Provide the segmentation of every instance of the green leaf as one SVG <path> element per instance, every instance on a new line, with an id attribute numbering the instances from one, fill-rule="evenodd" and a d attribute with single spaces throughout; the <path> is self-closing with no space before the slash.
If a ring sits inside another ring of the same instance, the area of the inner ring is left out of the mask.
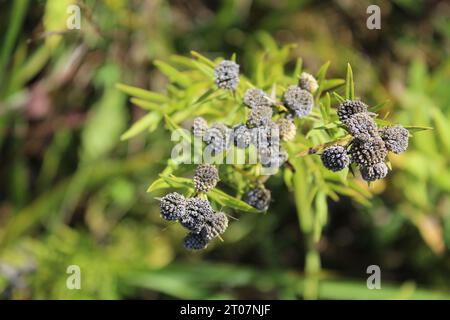
<path id="1" fill-rule="evenodd" d="M 380 103 L 372 107 L 370 107 L 369 106 L 368 111 L 375 113 L 376 113 L 384 107 L 389 101 L 390 100 L 386 100 L 386 101 Z"/>
<path id="2" fill-rule="evenodd" d="M 186 75 L 167 63 L 160 60 L 156 60 L 155 62 L 154 60 L 154 65 L 164 74 L 169 78 L 171 82 L 176 83 L 177 83 L 183 87 L 188 87 L 191 83 L 191 79 Z"/>
<path id="3" fill-rule="evenodd" d="M 346 88 L 345 92 L 346 94 L 346 98 L 350 100 L 354 100 L 355 95 L 354 90 L 355 90 L 354 87 L 353 72 L 350 64 L 348 62 L 347 67 L 346 84 Z"/>
<path id="4" fill-rule="evenodd" d="M 151 129 L 156 126 L 157 126 L 160 121 L 162 117 L 162 115 L 156 112 L 151 112 L 146 115 L 138 120 L 125 132 L 121 135 L 120 139 L 123 141 L 131 138 L 139 134 L 145 130 L 147 129 Z"/>
<path id="5" fill-rule="evenodd" d="M 132 98 L 130 99 L 131 103 L 132 103 L 146 110 L 157 111 L 162 113 L 164 110 L 164 108 L 159 104 L 152 102 L 136 98 Z"/>
<path id="6" fill-rule="evenodd" d="M 248 213 L 260 213 L 259 211 L 243 201 L 229 195 L 218 189 L 213 189 L 208 193 L 208 197 L 209 197 L 216 202 L 222 205 L 233 209 L 236 210 Z"/>
<path id="7" fill-rule="evenodd" d="M 137 98 L 154 102 L 159 103 L 165 103 L 171 101 L 168 97 L 158 93 L 146 90 L 140 88 L 127 85 L 121 83 L 117 83 L 116 88 L 127 94 L 136 98 Z"/>
<path id="8" fill-rule="evenodd" d="M 215 67 L 215 63 L 206 57 L 195 51 L 191 51 L 191 55 L 197 59 L 201 62 L 210 67 L 213 68 Z"/>
<path id="9" fill-rule="evenodd" d="M 434 130 L 434 128 L 433 127 L 421 126 L 404 126 L 404 128 L 409 129 L 407 130 L 414 133 L 417 132 L 430 130 Z"/>
<path id="10" fill-rule="evenodd" d="M 336 89 L 336 88 L 341 86 L 347 82 L 343 79 L 324 79 L 321 87 L 322 92 L 327 91 L 332 89 Z"/>

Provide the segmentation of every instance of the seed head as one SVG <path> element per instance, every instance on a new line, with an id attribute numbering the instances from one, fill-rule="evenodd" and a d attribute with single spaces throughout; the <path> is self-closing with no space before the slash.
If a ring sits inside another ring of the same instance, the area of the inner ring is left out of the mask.
<path id="1" fill-rule="evenodd" d="M 244 200 L 246 203 L 262 212 L 267 210 L 269 206 L 271 199 L 271 192 L 268 190 L 264 188 L 257 188 L 249 190 L 245 196 Z"/>
<path id="2" fill-rule="evenodd" d="M 206 200 L 195 197 L 187 199 L 186 206 L 186 214 L 179 219 L 180 224 L 189 230 L 195 233 L 199 233 L 204 226 L 205 220 L 209 218 L 214 212 L 214 211 L 209 202 Z"/>
<path id="3" fill-rule="evenodd" d="M 312 93 L 314 93 L 318 88 L 318 84 L 316 79 L 311 74 L 304 72 L 302 72 L 299 78 L 299 87 Z"/>
<path id="4" fill-rule="evenodd" d="M 271 105 L 269 98 L 265 92 L 259 89 L 253 88 L 246 90 L 243 100 L 245 105 L 246 105 L 251 108 L 264 106 L 266 107 L 270 107 Z"/>
<path id="5" fill-rule="evenodd" d="M 372 166 L 362 166 L 360 170 L 361 171 L 361 175 L 364 180 L 370 182 L 370 181 L 374 181 L 379 179 L 383 179 L 387 175 L 388 171 L 388 168 L 384 162 L 380 162 Z"/>
<path id="6" fill-rule="evenodd" d="M 204 237 L 202 233 L 195 233 L 191 232 L 184 238 L 183 243 L 185 248 L 189 250 L 201 250 L 206 248 L 208 244 L 208 240 Z"/>
<path id="7" fill-rule="evenodd" d="M 356 138 L 363 140 L 368 140 L 378 136 L 377 126 L 373 119 L 372 119 L 368 113 L 358 113 L 345 120 L 345 125 L 346 123 L 349 133 Z"/>
<path id="8" fill-rule="evenodd" d="M 208 125 L 206 120 L 202 117 L 196 117 L 194 120 L 192 128 L 192 132 L 195 137 L 198 137 L 203 138 L 203 137 L 208 129 Z"/>
<path id="9" fill-rule="evenodd" d="M 340 121 L 344 122 L 352 116 L 359 113 L 366 113 L 368 109 L 367 105 L 361 101 L 357 100 L 346 100 L 339 105 L 337 109 L 337 113 L 340 120 Z"/>
<path id="10" fill-rule="evenodd" d="M 296 116 L 300 118 L 306 116 L 311 112 L 314 102 L 312 94 L 309 92 L 300 88 L 300 87 L 293 85 L 288 87 L 283 96 L 283 99 L 285 103 L 287 108 L 294 112 Z"/>
<path id="11" fill-rule="evenodd" d="M 267 125 L 271 120 L 273 113 L 273 111 L 271 107 L 263 106 L 256 106 L 250 110 L 248 118 L 248 125 L 251 127 L 257 127 Z"/>
<path id="12" fill-rule="evenodd" d="M 270 168 L 278 168 L 284 164 L 288 159 L 288 153 L 283 149 L 275 147 L 277 146 L 273 146 L 271 147 L 263 148 L 259 150 L 260 161 L 263 167 Z"/>
<path id="13" fill-rule="evenodd" d="M 409 134 L 408 130 L 403 127 L 399 125 L 396 125 L 391 127 L 386 127 L 380 130 L 381 136 L 385 143 L 388 150 L 393 152 L 397 154 L 404 152 L 408 148 L 408 144 Z"/>
<path id="14" fill-rule="evenodd" d="M 221 234 L 223 234 L 226 230 L 228 226 L 228 219 L 224 212 L 218 212 L 214 214 L 210 216 L 210 218 L 206 220 L 205 225 L 201 232 L 204 238 L 208 240 L 209 241 Z"/>
<path id="15" fill-rule="evenodd" d="M 259 127 L 253 128 L 251 131 L 251 143 L 259 150 L 270 147 L 275 146 L 279 146 L 279 129 L 277 124 L 271 120 L 270 120 L 267 125 Z"/>
<path id="16" fill-rule="evenodd" d="M 240 124 L 233 127 L 233 141 L 235 146 L 239 148 L 244 149 L 248 147 L 251 141 L 251 133 L 247 126 L 243 124 Z"/>
<path id="17" fill-rule="evenodd" d="M 160 213 L 162 218 L 166 220 L 171 221 L 176 220 L 183 216 L 184 216 L 186 207 L 186 200 L 183 195 L 176 192 L 174 192 L 166 195 L 160 199 Z"/>
<path id="18" fill-rule="evenodd" d="M 214 165 L 208 164 L 203 164 L 198 166 L 195 172 L 193 179 L 195 190 L 198 192 L 207 192 L 216 186 L 216 185 L 219 180 L 219 174 L 217 169 Z"/>
<path id="19" fill-rule="evenodd" d="M 384 142 L 380 137 L 367 140 L 354 139 L 350 148 L 349 153 L 351 160 L 356 163 L 362 166 L 372 166 L 378 163 L 383 162 L 387 154 L 387 150 Z"/>
<path id="20" fill-rule="evenodd" d="M 224 89 L 230 90 L 234 90 L 237 88 L 239 81 L 239 65 L 232 61 L 228 60 L 224 60 L 214 68 L 215 81 L 218 87 Z"/>
<path id="21" fill-rule="evenodd" d="M 203 139 L 212 149 L 215 154 L 227 149 L 228 149 L 230 140 L 230 136 L 231 130 L 222 123 L 215 123 L 212 127 L 207 130 L 203 138 Z"/>
<path id="22" fill-rule="evenodd" d="M 293 140 L 296 134 L 296 127 L 293 121 L 288 119 L 282 118 L 281 118 L 275 123 L 277 123 L 279 130 L 280 138 L 284 141 L 288 141 Z"/>
<path id="23" fill-rule="evenodd" d="M 335 145 L 327 148 L 322 152 L 321 158 L 323 165 L 328 169 L 334 172 L 340 171 L 346 167 L 350 164 L 350 159 L 345 148 L 339 145 Z"/>

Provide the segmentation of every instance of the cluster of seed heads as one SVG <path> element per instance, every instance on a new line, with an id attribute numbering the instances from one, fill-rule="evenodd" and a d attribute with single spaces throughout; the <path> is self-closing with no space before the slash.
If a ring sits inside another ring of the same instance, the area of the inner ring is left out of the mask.
<path id="1" fill-rule="evenodd" d="M 373 114 L 368 112 L 368 106 L 364 103 L 360 101 L 347 100 L 338 105 L 337 112 L 340 121 L 346 126 L 348 131 L 353 137 L 350 143 L 350 147 L 348 151 L 345 147 L 337 145 L 326 148 L 321 155 L 322 164 L 328 169 L 334 171 L 339 171 L 347 167 L 350 163 L 354 163 L 360 166 L 361 177 L 366 181 L 371 182 L 386 177 L 388 170 L 385 160 L 389 151 L 399 154 L 407 149 L 409 136 L 408 130 L 399 125 L 379 129 L 372 117 Z"/>
<path id="2" fill-rule="evenodd" d="M 263 187 L 257 187 L 259 188 L 250 189 L 245 195 L 244 200 L 246 203 L 262 212 L 266 211 L 268 209 L 271 199 L 271 192 Z"/>
<path id="3" fill-rule="evenodd" d="M 210 241 L 224 233 L 228 226 L 228 217 L 222 212 L 216 212 L 212 207 L 209 201 L 198 196 L 187 198 L 177 192 L 173 192 L 166 195 L 160 199 L 160 213 L 162 218 L 169 221 L 178 221 L 182 226 L 188 230 L 188 234 L 184 239 L 184 245 L 187 250 L 198 250 L 206 248 Z M 195 189 L 199 193 L 207 192 L 215 187 L 219 179 L 218 169 L 214 166 L 209 164 L 204 164 L 197 167 L 193 180 Z"/>

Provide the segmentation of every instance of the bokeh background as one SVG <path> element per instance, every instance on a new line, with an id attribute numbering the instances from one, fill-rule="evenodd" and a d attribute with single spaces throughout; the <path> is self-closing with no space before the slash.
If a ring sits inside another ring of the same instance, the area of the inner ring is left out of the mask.
<path id="1" fill-rule="evenodd" d="M 187 55 L 192 49 L 210 57 L 237 55 L 243 73 L 250 68 L 256 50 L 262 50 L 259 39 L 270 36 L 280 44 L 295 43 L 292 59 L 302 56 L 306 70 L 315 73 L 324 62 L 331 61 L 330 75 L 343 78 L 348 61 L 353 67 L 357 95 L 372 105 L 388 100 L 383 112 L 392 121 L 435 128 L 415 135 L 407 152 L 391 159 L 394 169 L 386 179 L 371 186 L 373 197 L 367 206 L 345 197 L 338 202 L 329 201 L 329 220 L 318 249 L 322 258 L 321 278 L 317 297 L 324 299 L 422 299 L 450 297 L 450 89 L 450 2 L 434 0 L 395 0 L 391 1 L 341 0 L 315 1 L 287 0 L 188 0 L 130 0 L 81 1 L 59 0 L 0 0 L 0 298 L 5 299 L 162 299 L 182 298 L 203 299 L 303 299 L 305 243 L 299 230 L 293 197 L 282 188 L 282 181 L 270 179 L 274 201 L 267 215 L 235 214 L 240 220 L 232 223 L 223 242 L 217 241 L 202 253 L 186 252 L 180 244 L 184 234 L 159 219 L 158 201 L 145 191 L 161 170 L 170 154 L 169 133 L 160 125 L 127 141 L 120 141 L 120 135 L 144 113 L 115 88 L 117 81 L 162 92 L 168 80 L 151 64 L 154 59 L 165 59 L 173 53 Z M 373 264 L 381 266 L 383 290 L 368 290 L 366 268 Z M 82 290 L 66 289 L 67 266 L 80 265 L 82 273 Z M 380 5 L 382 18 L 381 30 L 368 30 L 366 9 L 371 4 Z M 66 29 L 67 6 L 73 3 L 81 8 L 81 30 Z"/>

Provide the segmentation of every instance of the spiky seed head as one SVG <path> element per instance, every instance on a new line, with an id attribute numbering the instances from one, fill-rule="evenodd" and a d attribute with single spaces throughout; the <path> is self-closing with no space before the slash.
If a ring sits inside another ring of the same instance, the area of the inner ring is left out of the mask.
<path id="1" fill-rule="evenodd" d="M 193 122 L 192 131 L 192 132 L 195 137 L 203 138 L 203 137 L 208 129 L 208 125 L 206 120 L 202 117 L 196 117 Z"/>
<path id="2" fill-rule="evenodd" d="M 368 106 L 364 103 L 362 101 L 356 100 L 346 100 L 339 105 L 337 109 L 337 113 L 339 118 L 341 122 L 344 122 L 352 116 L 359 113 L 366 113 L 368 110 Z"/>
<path id="3" fill-rule="evenodd" d="M 283 96 L 283 99 L 287 108 L 289 109 L 299 118 L 307 116 L 311 111 L 313 107 L 314 101 L 313 97 L 311 93 L 294 85 L 288 87 Z"/>
<path id="4" fill-rule="evenodd" d="M 225 125 L 221 123 L 215 123 L 212 127 L 207 130 L 203 138 L 203 139 L 210 147 L 215 154 L 219 153 L 224 150 L 228 149 L 230 141 L 231 130 Z"/>
<path id="5" fill-rule="evenodd" d="M 387 154 L 387 150 L 384 142 L 381 138 L 377 137 L 369 140 L 354 139 L 350 148 L 348 152 L 350 156 L 351 161 L 356 163 L 362 166 L 366 166 L 366 167 L 375 165 L 377 163 L 383 162 Z"/>
<path id="6" fill-rule="evenodd" d="M 240 124 L 233 127 L 233 142 L 235 146 L 239 148 L 244 149 L 248 147 L 251 141 L 251 132 L 247 127 L 245 124 Z"/>
<path id="7" fill-rule="evenodd" d="M 397 154 L 404 152 L 408 147 L 409 133 L 407 129 L 400 125 L 394 125 L 396 126 L 386 127 L 381 129 L 380 132 L 381 136 L 385 143 L 388 150 Z"/>
<path id="8" fill-rule="evenodd" d="M 388 168 L 386 164 L 384 162 L 380 162 L 380 163 L 375 164 L 372 166 L 362 166 L 360 170 L 361 171 L 361 175 L 364 180 L 369 182 L 385 178 L 388 172 Z"/>
<path id="9" fill-rule="evenodd" d="M 263 91 L 259 89 L 253 88 L 249 88 L 245 93 L 243 100 L 245 105 L 246 105 L 251 108 L 264 106 L 269 107 L 271 106 L 271 103 L 267 94 Z"/>
<path id="10" fill-rule="evenodd" d="M 184 216 L 179 219 L 180 224 L 189 230 L 195 233 L 199 233 L 204 226 L 205 220 L 209 218 L 209 216 L 215 212 L 208 201 L 197 197 L 193 197 L 186 200 L 186 211 Z"/>
<path id="11" fill-rule="evenodd" d="M 280 118 L 276 123 L 277 123 L 279 130 L 280 138 L 284 141 L 288 141 L 293 140 L 296 134 L 296 128 L 295 124 L 292 120 L 284 118 Z"/>
<path id="12" fill-rule="evenodd" d="M 186 200 L 184 196 L 176 192 L 174 192 L 166 195 L 160 199 L 160 213 L 162 218 L 166 220 L 171 221 L 176 220 L 185 215 L 186 204 Z"/>
<path id="13" fill-rule="evenodd" d="M 208 245 L 208 241 L 204 236 L 202 233 L 195 233 L 191 232 L 184 238 L 183 243 L 185 248 L 189 250 L 200 250 L 205 249 Z"/>
<path id="14" fill-rule="evenodd" d="M 257 127 L 267 125 L 271 120 L 273 113 L 273 111 L 271 107 L 265 106 L 258 106 L 251 109 L 248 116 L 248 125 L 251 127 Z"/>
<path id="15" fill-rule="evenodd" d="M 225 232 L 228 226 L 228 219 L 224 212 L 218 212 L 214 214 L 211 217 L 205 221 L 205 225 L 201 232 L 204 238 L 208 240 L 209 241 L 222 234 Z"/>
<path id="16" fill-rule="evenodd" d="M 376 123 L 368 113 L 358 113 L 345 120 L 349 133 L 356 138 L 363 140 L 368 140 L 378 136 L 378 132 Z"/>
<path id="17" fill-rule="evenodd" d="M 318 89 L 318 85 L 317 81 L 314 76 L 306 72 L 302 72 L 300 75 L 299 80 L 299 87 L 312 93 L 313 93 Z"/>
<path id="18" fill-rule="evenodd" d="M 232 61 L 228 60 L 224 60 L 214 68 L 215 81 L 218 87 L 224 89 L 231 90 L 235 90 L 239 83 L 239 65 Z"/>
<path id="19" fill-rule="evenodd" d="M 283 149 L 273 146 L 271 147 L 263 148 L 259 150 L 260 161 L 263 167 L 270 168 L 278 168 L 282 166 L 288 159 L 288 153 Z"/>
<path id="20" fill-rule="evenodd" d="M 214 165 L 210 164 L 202 164 L 197 167 L 193 179 L 195 190 L 198 192 L 207 192 L 216 186 L 216 185 L 219 180 L 219 174 L 217 169 Z"/>
<path id="21" fill-rule="evenodd" d="M 324 166 L 331 171 L 336 172 L 342 170 L 350 164 L 350 158 L 347 153 L 346 149 L 342 146 L 338 145 L 334 145 L 326 148 L 321 155 L 321 159 Z"/>
<path id="22" fill-rule="evenodd" d="M 267 210 L 269 206 L 271 199 L 271 192 L 268 190 L 264 188 L 255 188 L 250 190 L 245 194 L 244 200 L 246 203 L 262 212 Z"/>

